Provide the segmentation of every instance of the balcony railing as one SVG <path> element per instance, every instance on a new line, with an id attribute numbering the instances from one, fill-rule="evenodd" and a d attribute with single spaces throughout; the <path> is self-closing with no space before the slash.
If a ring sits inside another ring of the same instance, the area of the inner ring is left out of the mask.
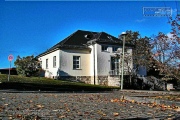
<path id="1" fill-rule="evenodd" d="M 121 73 L 121 71 L 119 70 L 110 70 L 109 73 L 109 75 L 120 75 Z"/>
<path id="2" fill-rule="evenodd" d="M 121 75 L 121 70 L 110 70 L 109 73 L 109 75 Z M 124 70 L 124 75 L 128 75 L 130 73 L 126 70 Z"/>

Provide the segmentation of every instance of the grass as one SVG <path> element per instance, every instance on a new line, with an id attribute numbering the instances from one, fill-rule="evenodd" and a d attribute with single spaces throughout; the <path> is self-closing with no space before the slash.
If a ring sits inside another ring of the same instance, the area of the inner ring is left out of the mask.
<path id="1" fill-rule="evenodd" d="M 8 79 L 8 75 L 6 75 L 0 74 L 0 89 L 12 89 L 24 91 L 30 90 L 31 91 L 35 91 L 39 90 L 44 91 L 62 91 L 67 92 L 80 91 L 92 91 L 96 92 L 101 91 L 111 91 L 115 89 L 120 89 L 117 87 L 110 87 L 106 86 L 94 85 L 82 83 L 76 82 L 72 82 L 61 80 L 55 80 L 47 78 L 41 77 L 24 77 L 15 75 L 11 75 L 10 78 L 9 82 Z"/>

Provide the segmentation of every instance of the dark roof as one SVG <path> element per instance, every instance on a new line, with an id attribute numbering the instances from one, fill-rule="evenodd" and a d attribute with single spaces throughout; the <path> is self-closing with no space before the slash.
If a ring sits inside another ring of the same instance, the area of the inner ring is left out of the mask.
<path id="1" fill-rule="evenodd" d="M 91 49 L 88 46 L 88 44 L 98 43 L 109 44 L 121 44 L 122 46 L 122 40 L 120 40 L 117 38 L 111 35 L 104 32 L 96 32 L 80 30 L 78 30 L 72 34 L 52 47 L 43 53 L 38 56 L 40 56 L 44 54 L 46 54 L 60 48 L 67 48 L 84 49 Z"/>

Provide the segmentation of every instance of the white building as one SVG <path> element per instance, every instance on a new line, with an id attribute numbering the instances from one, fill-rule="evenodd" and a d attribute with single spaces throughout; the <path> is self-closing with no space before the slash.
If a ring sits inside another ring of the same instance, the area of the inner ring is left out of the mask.
<path id="1" fill-rule="evenodd" d="M 98 84 L 112 86 L 120 86 L 119 80 L 119 76 L 121 73 L 119 72 L 121 68 L 120 65 L 122 46 L 122 40 L 119 39 L 115 37 L 104 32 L 94 32 L 78 30 L 48 50 L 38 56 L 38 59 L 41 61 L 42 67 L 45 71 L 45 77 L 56 78 L 63 79 L 76 80 L 91 84 Z M 126 50 L 131 59 L 132 56 L 132 48 L 130 44 L 126 44 Z M 128 64 L 129 68 L 132 69 L 132 58 Z M 120 57 L 116 57 L 116 54 L 120 54 Z M 125 70 L 127 71 L 128 69 L 126 64 Z"/>

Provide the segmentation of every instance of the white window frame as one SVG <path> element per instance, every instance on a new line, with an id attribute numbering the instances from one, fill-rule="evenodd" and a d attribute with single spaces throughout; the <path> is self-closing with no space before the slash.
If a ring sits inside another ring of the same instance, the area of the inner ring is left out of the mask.
<path id="1" fill-rule="evenodd" d="M 53 56 L 53 66 L 55 69 L 56 65 L 56 56 Z"/>
<path id="2" fill-rule="evenodd" d="M 115 57 L 111 56 L 111 66 L 111 70 L 120 70 L 120 68 L 119 68 L 121 63 L 120 62 L 120 58 Z M 113 58 L 114 60 L 113 62 L 112 60 Z M 113 67 L 114 65 L 114 69 Z M 112 67 L 112 65 L 113 65 L 113 66 Z"/>
<path id="3" fill-rule="evenodd" d="M 74 70 L 79 69 L 81 69 L 81 56 L 73 56 L 73 68 Z M 78 66 L 79 66 L 79 67 L 78 68 Z"/>
<path id="4" fill-rule="evenodd" d="M 120 58 L 119 58 L 112 56 L 111 55 L 111 59 L 110 66 L 112 68 L 110 68 L 112 72 L 112 75 L 120 75 L 120 66 L 121 62 L 120 64 Z"/>

